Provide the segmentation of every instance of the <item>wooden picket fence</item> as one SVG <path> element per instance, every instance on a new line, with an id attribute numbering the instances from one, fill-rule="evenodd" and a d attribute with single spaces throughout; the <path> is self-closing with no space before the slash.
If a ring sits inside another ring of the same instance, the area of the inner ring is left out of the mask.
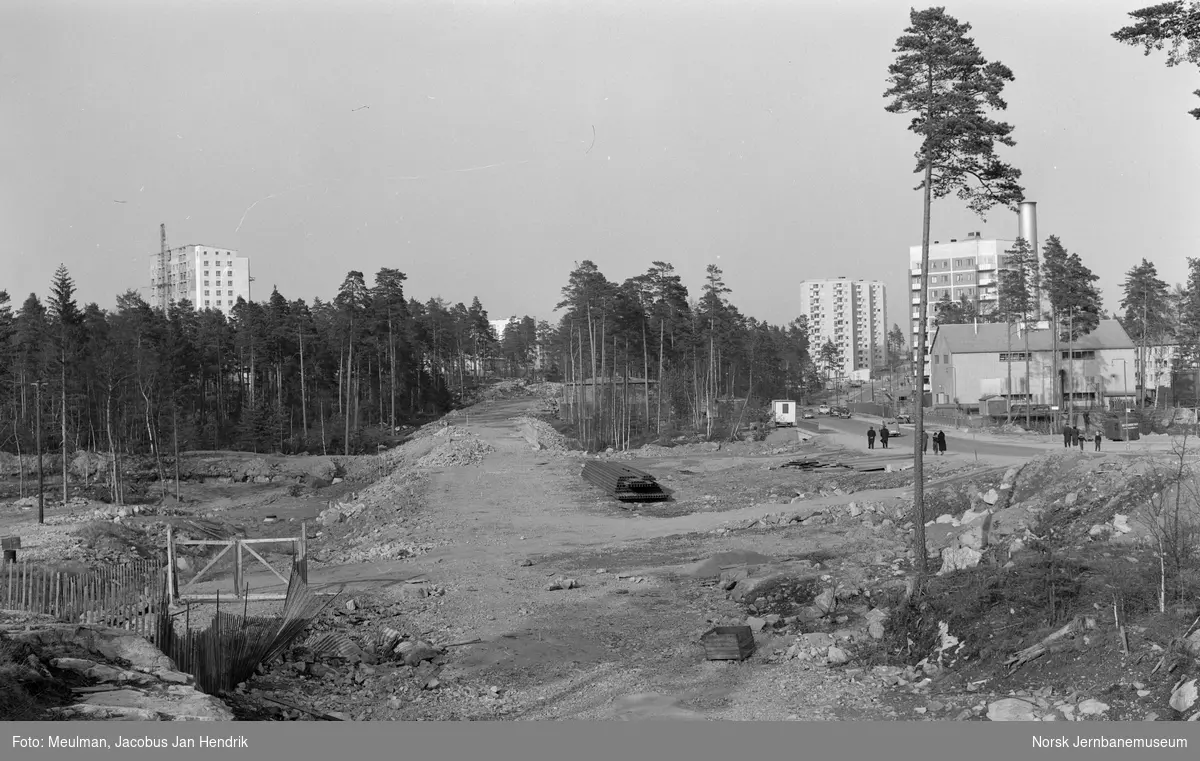
<path id="1" fill-rule="evenodd" d="M 170 619 L 167 603 L 166 575 L 160 561 L 140 561 L 96 567 L 83 572 L 64 571 L 24 561 L 4 563 L 0 571 L 0 609 L 48 615 L 62 622 L 91 624 L 120 628 L 135 632 L 158 644 L 163 641 Z"/>

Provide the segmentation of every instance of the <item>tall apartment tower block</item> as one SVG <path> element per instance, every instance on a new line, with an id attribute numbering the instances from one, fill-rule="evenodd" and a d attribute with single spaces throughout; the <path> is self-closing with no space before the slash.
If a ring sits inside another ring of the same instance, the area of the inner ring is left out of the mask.
<path id="1" fill-rule="evenodd" d="M 186 298 L 199 310 L 211 308 L 229 314 L 239 297 L 250 301 L 249 258 L 233 250 L 201 245 L 189 245 L 168 250 L 164 269 L 161 256 L 154 256 L 151 266 L 151 306 L 158 308 L 166 308 L 171 301 L 178 302 Z"/>
<path id="2" fill-rule="evenodd" d="M 841 372 L 848 377 L 856 372 L 868 374 L 883 370 L 887 365 L 887 340 L 886 288 L 881 281 L 853 280 L 841 277 L 836 278 L 805 280 L 800 283 L 800 312 L 807 317 L 809 326 L 810 353 L 815 357 L 827 340 L 832 340 L 839 350 L 842 361 Z"/>

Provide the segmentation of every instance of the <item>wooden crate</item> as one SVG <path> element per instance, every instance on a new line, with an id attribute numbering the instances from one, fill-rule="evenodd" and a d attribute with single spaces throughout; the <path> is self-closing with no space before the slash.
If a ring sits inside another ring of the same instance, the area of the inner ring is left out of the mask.
<path id="1" fill-rule="evenodd" d="M 701 637 L 701 641 L 704 646 L 708 660 L 744 660 L 752 654 L 756 647 L 752 631 L 749 626 L 718 626 L 708 631 Z"/>

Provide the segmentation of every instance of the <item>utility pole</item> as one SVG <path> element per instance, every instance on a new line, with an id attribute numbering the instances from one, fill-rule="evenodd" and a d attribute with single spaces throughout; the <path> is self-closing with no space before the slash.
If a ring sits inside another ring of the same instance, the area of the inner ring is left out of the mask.
<path id="1" fill-rule="evenodd" d="M 41 440 L 41 398 L 40 393 L 45 381 L 37 381 L 31 383 L 36 389 L 35 427 L 36 450 L 38 463 L 38 525 L 44 524 L 44 483 L 43 458 Z"/>

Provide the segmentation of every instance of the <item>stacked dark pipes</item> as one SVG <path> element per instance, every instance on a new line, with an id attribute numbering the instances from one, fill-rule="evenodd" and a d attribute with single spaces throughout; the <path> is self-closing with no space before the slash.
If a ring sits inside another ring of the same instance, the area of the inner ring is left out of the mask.
<path id="1" fill-rule="evenodd" d="M 582 478 L 590 483 L 603 489 L 617 499 L 623 502 L 652 501 L 663 501 L 669 498 L 659 485 L 654 476 L 626 466 L 604 462 L 587 462 L 582 471 Z"/>

